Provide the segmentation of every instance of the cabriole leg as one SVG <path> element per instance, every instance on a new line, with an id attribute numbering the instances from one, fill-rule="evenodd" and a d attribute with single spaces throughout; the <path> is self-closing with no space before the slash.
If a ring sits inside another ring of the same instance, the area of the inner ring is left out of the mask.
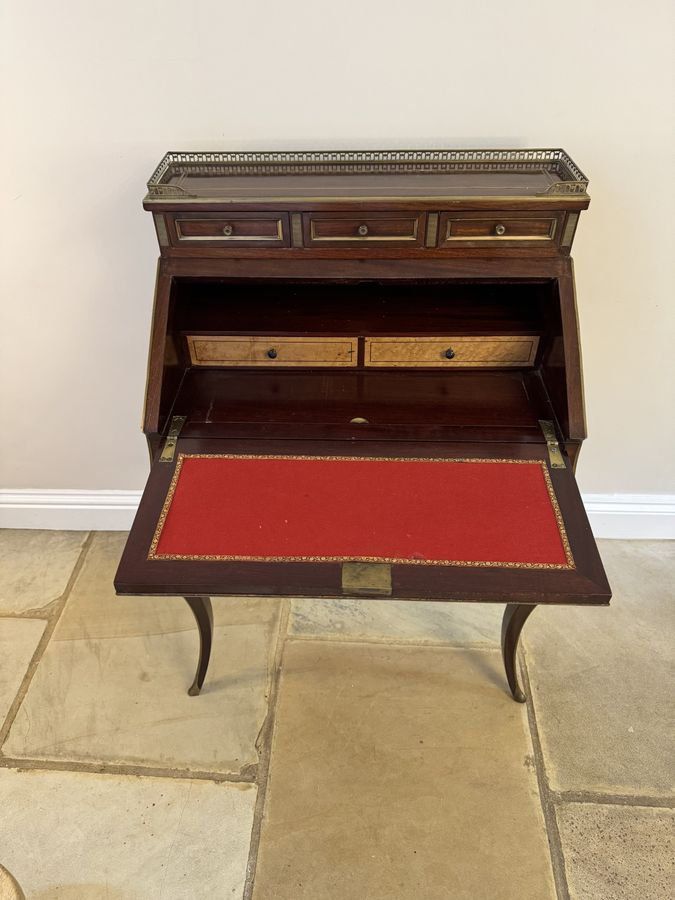
<path id="1" fill-rule="evenodd" d="M 502 623 L 501 641 L 502 653 L 507 679 L 514 700 L 521 703 L 525 702 L 526 698 L 518 682 L 517 666 L 516 657 L 519 638 L 524 624 L 537 605 L 507 604 L 505 610 Z"/>
<path id="2" fill-rule="evenodd" d="M 211 652 L 213 628 L 213 615 L 211 602 L 209 597 L 185 597 L 186 601 L 194 614 L 199 629 L 200 645 L 198 664 L 194 680 L 188 691 L 189 696 L 195 696 L 199 694 L 204 682 L 209 662 Z"/>

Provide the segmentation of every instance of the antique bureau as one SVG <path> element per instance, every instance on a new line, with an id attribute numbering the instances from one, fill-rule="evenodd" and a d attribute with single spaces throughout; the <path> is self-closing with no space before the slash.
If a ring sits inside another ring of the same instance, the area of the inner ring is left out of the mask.
<path id="1" fill-rule="evenodd" d="M 440 151 L 239 153 L 167 153 L 149 181 L 144 207 L 152 213 L 160 248 L 143 425 L 150 451 L 151 471 L 114 583 L 119 594 L 185 596 L 199 625 L 200 651 L 191 695 L 199 693 L 208 668 L 213 624 L 210 597 L 220 595 L 339 597 L 505 603 L 501 647 L 512 697 L 523 701 L 515 652 L 523 624 L 537 604 L 608 604 L 610 592 L 573 473 L 586 430 L 571 248 L 580 213 L 589 206 L 586 177 L 563 150 Z"/>

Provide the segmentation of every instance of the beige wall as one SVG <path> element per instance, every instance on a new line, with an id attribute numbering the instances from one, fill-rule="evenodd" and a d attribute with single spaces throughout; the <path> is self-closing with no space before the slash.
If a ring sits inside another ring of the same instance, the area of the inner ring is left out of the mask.
<path id="1" fill-rule="evenodd" d="M 590 437 L 582 454 L 578 478 L 589 492 L 672 492 L 675 488 L 675 325 L 673 250 L 672 3 L 576 0 L 556 4 L 515 0 L 482 3 L 450 2 L 257 2 L 117 0 L 113 2 L 5 0 L 2 26 L 3 162 L 0 170 L 2 279 L 0 485 L 11 488 L 137 489 L 144 483 L 148 460 L 139 427 L 156 252 L 151 216 L 141 210 L 144 182 L 166 149 L 249 149 L 516 146 L 564 146 L 590 177 L 591 208 L 581 219 L 575 247 Z"/>

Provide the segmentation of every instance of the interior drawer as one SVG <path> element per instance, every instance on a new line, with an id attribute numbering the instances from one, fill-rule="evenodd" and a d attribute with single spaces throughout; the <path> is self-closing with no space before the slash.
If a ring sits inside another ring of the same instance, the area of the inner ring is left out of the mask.
<path id="1" fill-rule="evenodd" d="M 187 340 L 191 363 L 195 366 L 240 366 L 293 367 L 306 366 L 315 367 L 326 366 L 349 367 L 357 365 L 357 338 L 347 337 L 240 336 L 228 335 L 188 335 Z"/>
<path id="2" fill-rule="evenodd" d="M 550 242 L 554 240 L 557 230 L 558 220 L 557 216 L 529 216 L 521 214 L 516 216 L 510 214 L 503 216 L 496 214 L 483 215 L 477 214 L 458 215 L 449 213 L 442 213 L 440 219 L 439 242 L 441 246 L 454 242 L 491 242 L 495 243 L 514 241 L 523 242 L 537 241 Z"/>
<path id="3" fill-rule="evenodd" d="M 245 245 L 258 246 L 263 245 L 288 246 L 288 216 L 284 213 L 236 213 L 231 216 L 220 214 L 216 216 L 205 214 L 180 214 L 173 217 L 170 224 L 174 244 L 196 243 Z"/>
<path id="4" fill-rule="evenodd" d="M 514 367 L 533 366 L 539 341 L 537 336 L 510 336 L 456 336 L 424 337 L 374 337 L 365 339 L 365 366 L 379 367 L 446 367 L 450 368 L 465 367 Z"/>
<path id="5" fill-rule="evenodd" d="M 304 225 L 305 245 L 310 246 L 335 244 L 342 246 L 346 244 L 357 244 L 365 246 L 390 245 L 420 245 L 423 239 L 425 213 L 390 213 L 364 212 L 359 214 L 349 213 L 313 214 L 304 214 Z"/>

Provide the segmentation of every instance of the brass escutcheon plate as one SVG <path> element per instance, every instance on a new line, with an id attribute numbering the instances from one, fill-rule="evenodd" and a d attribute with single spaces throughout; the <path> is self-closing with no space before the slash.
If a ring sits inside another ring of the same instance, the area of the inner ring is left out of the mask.
<path id="1" fill-rule="evenodd" d="M 385 596 L 390 596 L 392 592 L 391 565 L 384 563 L 354 563 L 342 563 L 342 589 L 344 594 L 353 594 Z"/>

